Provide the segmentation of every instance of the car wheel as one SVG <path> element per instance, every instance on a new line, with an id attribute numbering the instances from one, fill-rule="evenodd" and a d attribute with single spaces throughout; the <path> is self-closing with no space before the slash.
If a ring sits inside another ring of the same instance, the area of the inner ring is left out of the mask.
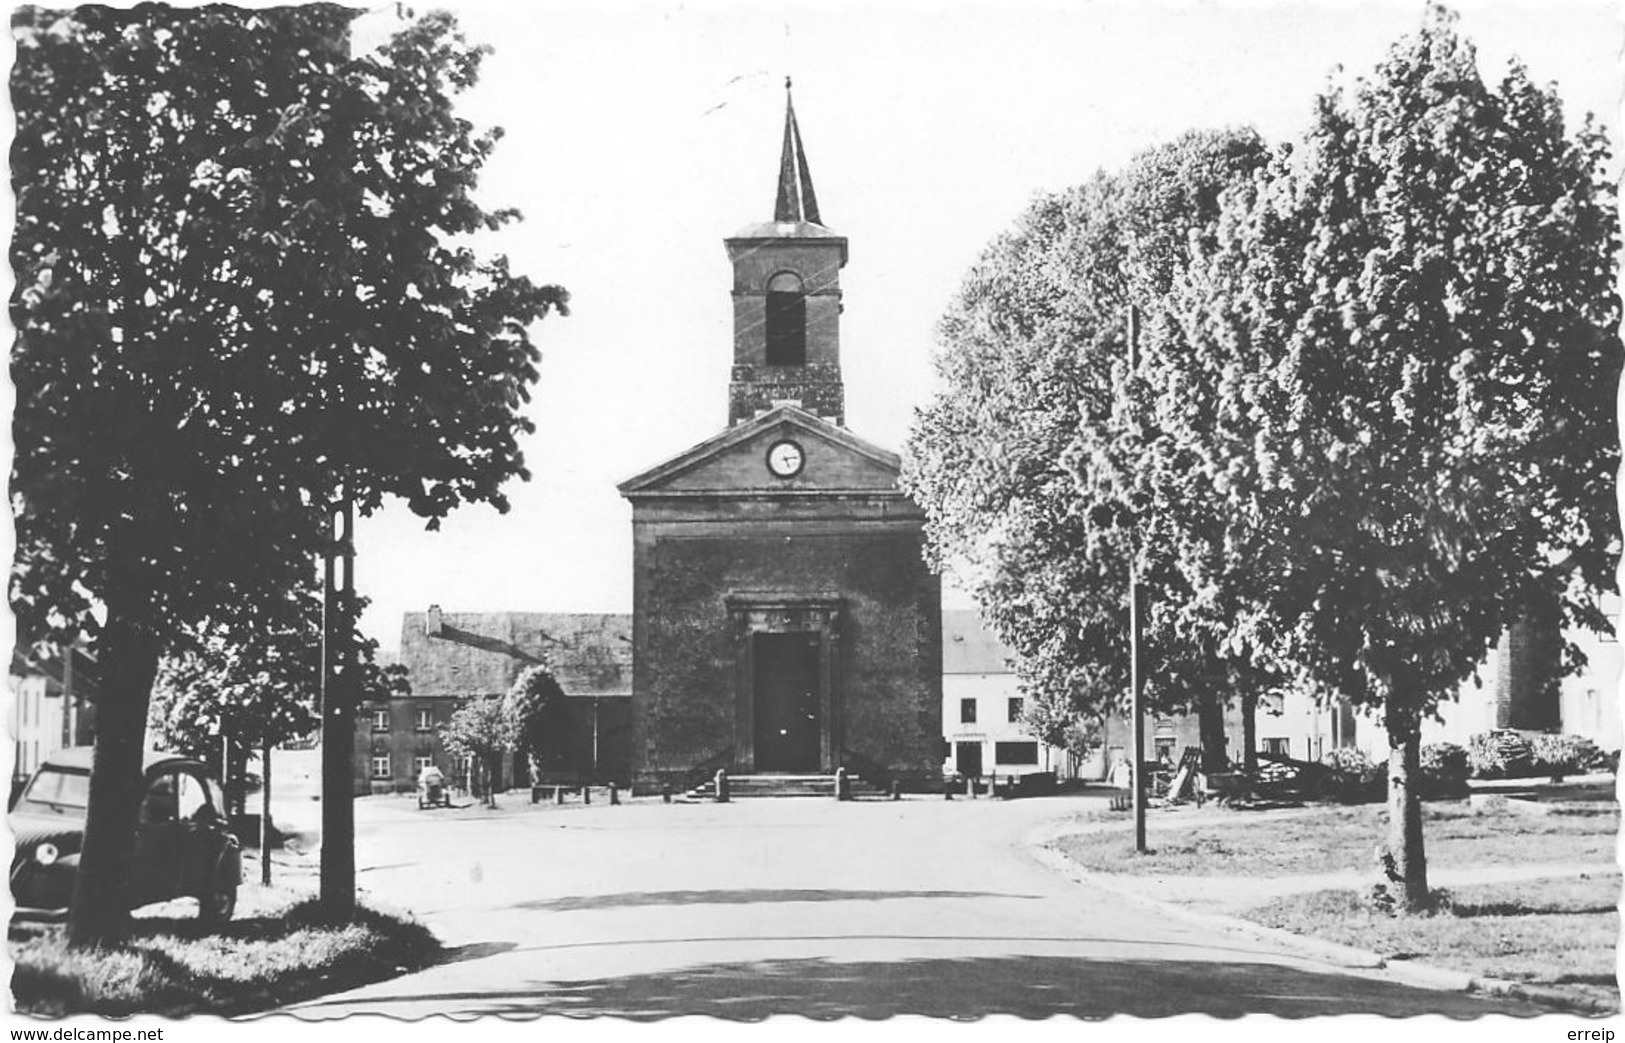
<path id="1" fill-rule="evenodd" d="M 233 884 L 225 887 L 211 887 L 198 897 L 199 907 L 199 919 L 205 923 L 218 924 L 228 922 L 234 913 L 237 899 L 237 886 Z"/>

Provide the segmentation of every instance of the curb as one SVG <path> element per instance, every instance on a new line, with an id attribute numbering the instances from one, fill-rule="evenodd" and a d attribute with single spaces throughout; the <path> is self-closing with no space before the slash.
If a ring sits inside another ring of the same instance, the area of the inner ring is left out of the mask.
<path id="1" fill-rule="evenodd" d="M 1378 953 L 1265 926 L 1230 915 L 1201 912 L 1115 884 L 1108 874 L 1086 871 L 1049 845 L 1068 831 L 1046 830 L 1029 838 L 1029 852 L 1039 863 L 1075 882 L 1087 884 L 1186 922 L 1213 928 L 1275 944 L 1296 953 L 1350 969 L 1381 970 L 1405 984 L 1441 991 L 1467 992 L 1521 1000 L 1554 1009 L 1588 1016 L 1601 1016 L 1619 1013 L 1619 1008 L 1602 999 L 1570 993 L 1561 989 L 1479 976 L 1407 960 L 1391 960 Z"/>

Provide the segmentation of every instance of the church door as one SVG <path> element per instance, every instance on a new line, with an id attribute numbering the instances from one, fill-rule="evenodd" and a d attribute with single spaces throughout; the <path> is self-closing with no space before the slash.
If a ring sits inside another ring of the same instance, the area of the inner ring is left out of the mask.
<path id="1" fill-rule="evenodd" d="M 754 635 L 754 765 L 757 772 L 815 772 L 820 770 L 821 734 L 820 705 L 820 636 L 815 633 L 761 633 Z"/>

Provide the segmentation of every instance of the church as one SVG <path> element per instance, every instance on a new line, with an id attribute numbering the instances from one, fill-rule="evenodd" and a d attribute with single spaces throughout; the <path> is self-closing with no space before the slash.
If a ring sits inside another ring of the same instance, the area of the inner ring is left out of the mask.
<path id="1" fill-rule="evenodd" d="M 733 359 L 726 426 L 716 435 L 623 482 L 618 491 L 631 503 L 634 552 L 630 772 L 638 786 L 685 786 L 723 768 L 734 774 L 831 774 L 841 767 L 870 779 L 941 784 L 941 585 L 924 560 L 923 511 L 899 489 L 900 458 L 847 428 L 841 366 L 841 271 L 848 259 L 848 242 L 821 218 L 787 83 L 786 117 L 773 220 L 746 227 L 723 241 L 733 274 Z"/>

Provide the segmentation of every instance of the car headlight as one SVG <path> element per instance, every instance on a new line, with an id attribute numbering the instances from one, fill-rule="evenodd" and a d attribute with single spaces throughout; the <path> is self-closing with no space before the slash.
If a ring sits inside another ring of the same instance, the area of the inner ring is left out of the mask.
<path id="1" fill-rule="evenodd" d="M 43 866 L 49 866 L 55 864 L 59 857 L 59 850 L 55 845 L 49 842 L 44 842 L 35 847 L 34 858 L 36 862 Z"/>

